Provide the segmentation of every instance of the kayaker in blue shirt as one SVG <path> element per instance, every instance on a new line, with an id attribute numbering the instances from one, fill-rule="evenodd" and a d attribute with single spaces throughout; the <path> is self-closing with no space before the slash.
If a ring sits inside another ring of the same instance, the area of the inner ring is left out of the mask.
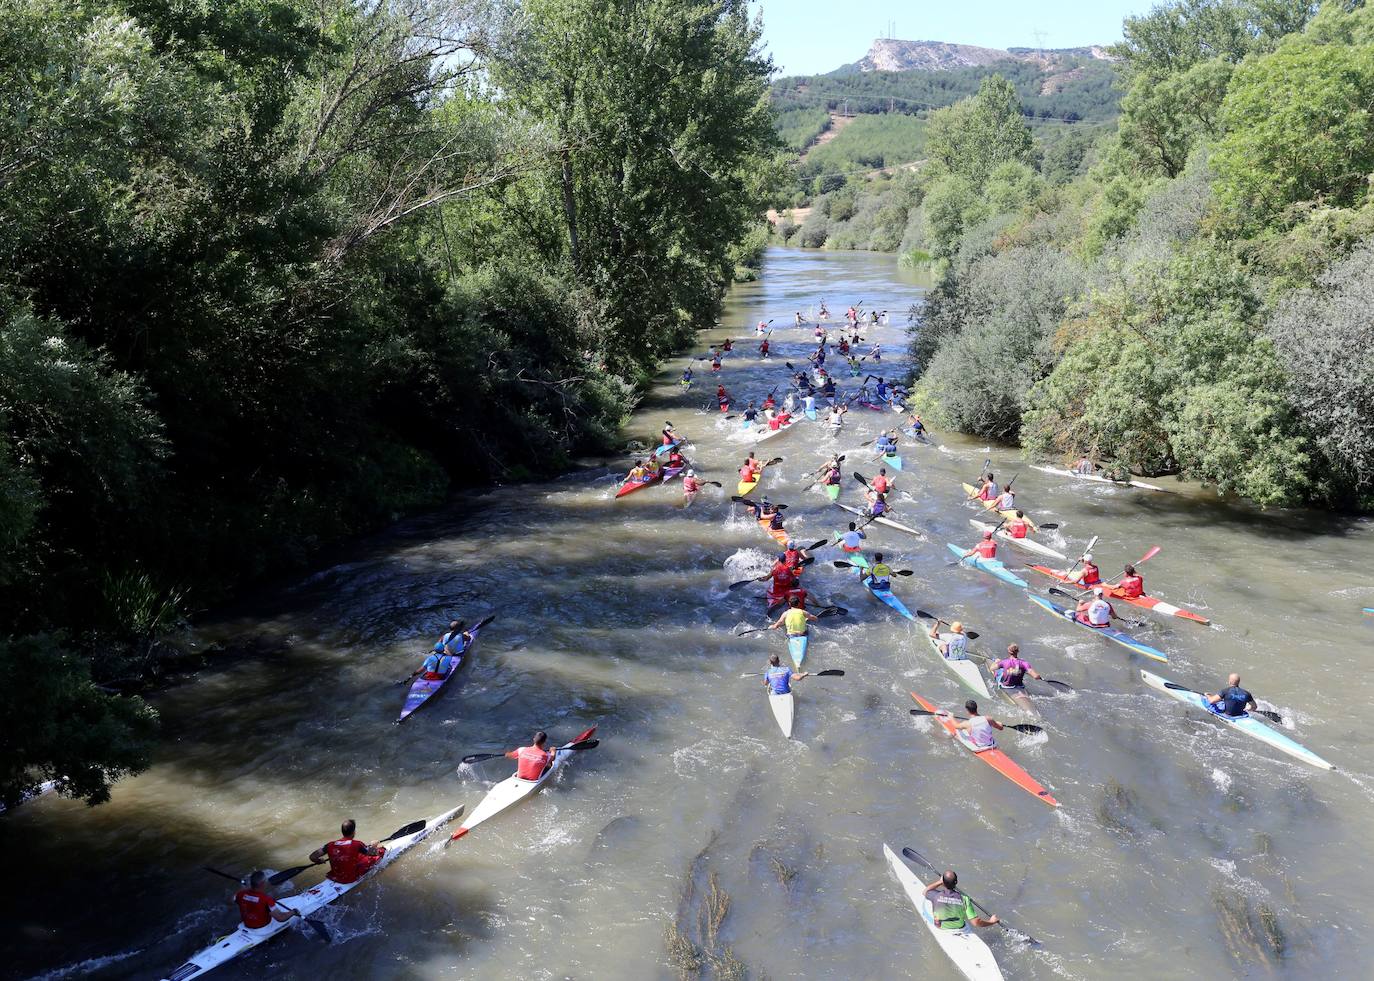
<path id="1" fill-rule="evenodd" d="M 1244 716 L 1251 710 L 1257 708 L 1257 704 L 1250 692 L 1240 686 L 1241 677 L 1236 673 L 1231 673 L 1228 679 L 1228 687 L 1217 693 L 1204 696 L 1215 713 L 1233 718 Z"/>
<path id="2" fill-rule="evenodd" d="M 896 438 L 889 433 L 883 433 L 875 442 L 875 448 L 881 456 L 891 455 L 895 454 L 897 443 Z"/>
<path id="3" fill-rule="evenodd" d="M 774 653 L 769 655 L 769 667 L 763 676 L 764 682 L 772 694 L 782 695 L 791 693 L 791 683 L 808 676 L 806 671 L 795 672 L 790 668 L 781 664 L 781 660 L 778 654 Z"/>

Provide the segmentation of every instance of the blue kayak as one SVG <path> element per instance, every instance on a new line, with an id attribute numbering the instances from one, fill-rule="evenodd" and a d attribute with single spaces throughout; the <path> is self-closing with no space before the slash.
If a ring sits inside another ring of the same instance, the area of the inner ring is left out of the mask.
<path id="1" fill-rule="evenodd" d="M 662 457 L 681 444 L 682 440 L 678 440 L 671 444 L 661 445 L 655 449 L 654 454 L 657 457 Z"/>
<path id="2" fill-rule="evenodd" d="M 1095 627 L 1078 620 L 1074 611 L 1059 605 L 1043 597 L 1033 594 L 1028 594 L 1030 600 L 1048 611 L 1085 629 L 1092 631 L 1133 651 L 1142 655 L 1161 662 L 1168 662 L 1168 655 L 1160 651 L 1134 639 L 1124 632 L 1112 627 Z"/>
<path id="3" fill-rule="evenodd" d="M 891 589 L 875 589 L 871 584 L 871 577 L 865 577 L 863 581 L 865 587 L 872 596 L 884 603 L 909 620 L 916 621 L 916 618 L 901 601 L 892 593 Z"/>
<path id="4" fill-rule="evenodd" d="M 795 636 L 789 635 L 787 641 L 790 655 L 796 668 L 800 670 L 806 655 L 809 642 L 809 635 L 804 634 Z"/>
<path id="5" fill-rule="evenodd" d="M 963 563 L 971 565 L 996 577 L 1012 585 L 1022 588 L 1028 588 L 1027 582 L 1006 569 L 1005 565 L 1000 560 L 994 559 L 988 560 L 976 555 L 962 558 L 966 549 L 950 542 L 947 546 L 952 553 L 961 558 Z"/>
<path id="6" fill-rule="evenodd" d="M 903 468 L 903 463 L 902 458 L 898 455 L 886 455 L 881 458 L 885 464 L 900 472 Z"/>

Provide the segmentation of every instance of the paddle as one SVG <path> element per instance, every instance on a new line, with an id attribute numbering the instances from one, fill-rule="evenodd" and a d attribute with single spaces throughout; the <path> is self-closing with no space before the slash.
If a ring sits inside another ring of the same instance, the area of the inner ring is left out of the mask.
<path id="1" fill-rule="evenodd" d="M 1283 723 L 1283 718 L 1279 713 L 1271 711 L 1256 708 L 1249 714 L 1257 714 L 1276 723 Z M 1198 692 L 1181 685 L 1171 682 L 1165 681 L 1164 686 L 1171 690 L 1186 692 L 1204 697 L 1204 693 Z"/>
<path id="2" fill-rule="evenodd" d="M 495 618 L 495 613 L 487 617 L 471 628 L 465 631 L 472 634 L 490 624 Z M 396 683 L 398 685 L 406 684 L 410 682 L 425 670 L 422 666 L 406 678 Z"/>
<path id="3" fill-rule="evenodd" d="M 1069 569 L 1065 571 L 1064 579 L 1072 579 L 1072 572 L 1083 562 L 1083 556 L 1091 554 L 1093 548 L 1099 540 L 1099 536 L 1093 536 L 1079 557 Z"/>
<path id="4" fill-rule="evenodd" d="M 808 490 L 815 486 L 823 472 L 828 469 L 828 465 L 823 465 L 811 474 L 813 478 L 804 490 Z M 836 458 L 836 461 L 841 464 L 845 461 L 846 457 L 844 454 Z"/>
<path id="5" fill-rule="evenodd" d="M 1134 564 L 1136 565 L 1143 564 L 1161 551 L 1161 546 L 1152 546 L 1143 557 Z M 1107 582 L 1113 583 L 1125 575 L 1124 571 L 1118 574 Z"/>
<path id="6" fill-rule="evenodd" d="M 1049 587 L 1048 592 L 1072 600 L 1077 603 L 1080 596 L 1092 593 L 1093 587 L 1081 592 L 1078 596 L 1056 587 Z M 1143 621 L 1122 617 L 1113 612 L 1111 617 L 1133 628 L 1137 628 L 1145 626 L 1145 622 Z"/>
<path id="7" fill-rule="evenodd" d="M 966 656 L 991 664 L 995 664 L 998 658 L 971 651 L 965 651 Z M 1041 677 L 1041 678 L 1032 680 L 1038 680 L 1046 684 L 1058 687 L 1068 691 L 1074 691 L 1072 686 L 1061 681 Z"/>
<path id="8" fill-rule="evenodd" d="M 841 560 L 837 560 L 832 563 L 836 568 L 863 568 L 846 561 Z M 894 570 L 890 575 L 899 576 L 913 576 L 915 573 L 911 570 Z"/>
<path id="9" fill-rule="evenodd" d="M 936 875 L 943 875 L 942 871 L 913 849 L 909 847 L 902 847 L 902 853 L 904 857 L 924 867 Z M 1034 946 L 1041 946 L 1040 942 L 1030 935 L 1022 932 L 1006 924 L 999 918 L 999 924 L 1006 930 L 1018 933 L 1025 938 L 1026 942 Z M 986 918 L 992 915 L 988 910 L 970 896 L 969 900 Z"/>
<path id="10" fill-rule="evenodd" d="M 319 922 L 302 916 L 301 919 L 312 928 L 321 940 L 326 943 L 332 942 L 332 938 L 325 927 Z M 286 874 L 277 873 L 266 880 L 273 884 L 278 884 L 311 867 L 310 865 L 285 870 Z M 245 885 L 245 880 L 223 871 L 209 866 L 203 866 L 205 870 L 235 882 L 241 885 Z M 295 911 L 292 907 L 279 900 L 277 905 L 288 911 Z"/>
<path id="11" fill-rule="evenodd" d="M 808 672 L 808 676 L 817 677 L 841 677 L 845 676 L 845 671 L 841 669 L 828 669 L 817 672 Z M 763 676 L 759 674 L 742 674 L 740 679 L 758 679 Z"/>
<path id="12" fill-rule="evenodd" d="M 817 619 L 832 616 L 846 615 L 848 612 L 845 608 L 834 606 L 830 606 L 817 611 L 815 615 Z M 736 633 L 735 636 L 740 637 L 754 633 L 761 632 L 771 629 L 771 627 L 763 627 L 748 629 Z"/>
<path id="13" fill-rule="evenodd" d="M 590 739 L 559 746 L 556 750 L 579 751 L 595 748 L 600 744 L 598 739 Z M 462 758 L 460 764 L 471 764 L 488 760 L 505 757 L 505 752 L 498 753 L 473 754 Z"/>
<path id="14" fill-rule="evenodd" d="M 927 611 L 922 610 L 918 608 L 916 614 L 918 617 L 932 620 L 937 624 L 951 625 L 951 622 Z M 968 630 L 964 630 L 964 636 L 970 640 L 976 639 L 981 636 L 979 632 Z"/>
<path id="15" fill-rule="evenodd" d="M 282 883 L 323 862 L 317 862 L 286 869 L 275 873 L 268 878 L 268 882 L 274 885 Z M 414 834 L 422 830 L 427 823 L 425 819 L 418 819 L 400 828 L 380 841 L 389 842 L 399 838 Z"/>
<path id="16" fill-rule="evenodd" d="M 1003 724 L 1003 728 L 1014 730 L 1027 734 L 1036 734 L 1044 731 L 1042 727 L 1031 724 Z M 935 716 L 942 713 L 921 709 L 910 709 L 909 712 L 914 715 Z M 948 717 L 959 720 L 967 720 L 968 717 L 954 715 L 950 714 Z"/>

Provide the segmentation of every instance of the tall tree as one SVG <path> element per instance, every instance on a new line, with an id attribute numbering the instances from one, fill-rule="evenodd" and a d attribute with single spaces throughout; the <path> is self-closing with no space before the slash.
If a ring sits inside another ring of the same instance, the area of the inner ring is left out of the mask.
<path id="1" fill-rule="evenodd" d="M 1033 140 L 1014 87 L 998 74 L 983 80 L 977 95 L 931 114 L 927 135 L 927 153 L 931 162 L 944 172 L 965 178 L 975 191 L 980 191 L 994 169 L 1005 163 L 1033 163 L 1035 152 Z"/>

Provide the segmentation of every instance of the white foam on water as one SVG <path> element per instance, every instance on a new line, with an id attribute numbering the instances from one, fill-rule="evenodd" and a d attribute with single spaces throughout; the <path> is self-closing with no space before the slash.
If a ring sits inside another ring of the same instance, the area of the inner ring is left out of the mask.
<path id="1" fill-rule="evenodd" d="M 1211 780 L 1220 791 L 1224 793 L 1228 792 L 1233 784 L 1233 778 L 1224 770 L 1219 767 L 1214 767 L 1210 773 Z"/>

